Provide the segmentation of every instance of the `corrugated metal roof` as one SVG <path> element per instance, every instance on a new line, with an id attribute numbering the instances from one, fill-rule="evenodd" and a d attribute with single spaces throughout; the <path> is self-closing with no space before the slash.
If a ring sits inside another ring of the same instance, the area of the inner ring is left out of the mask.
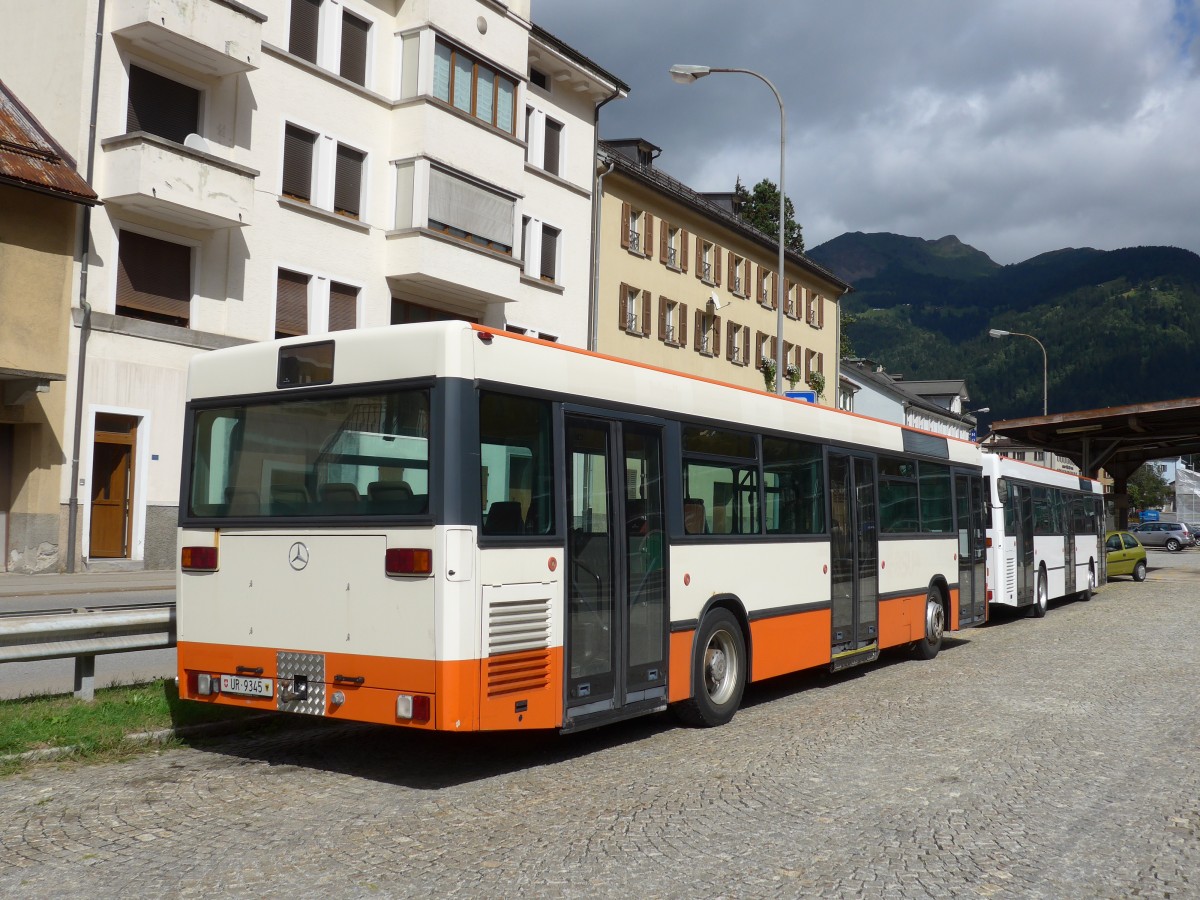
<path id="1" fill-rule="evenodd" d="M 98 201 L 97 195 L 76 170 L 74 161 L 50 135 L 7 87 L 0 80 L 0 182 L 49 193 L 70 201 L 92 205 Z"/>

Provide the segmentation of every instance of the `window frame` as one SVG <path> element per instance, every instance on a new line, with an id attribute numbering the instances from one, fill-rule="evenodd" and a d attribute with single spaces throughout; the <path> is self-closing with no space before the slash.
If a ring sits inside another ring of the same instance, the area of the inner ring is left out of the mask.
<path id="1" fill-rule="evenodd" d="M 519 80 L 506 70 L 466 50 L 437 34 L 434 41 L 433 63 L 436 73 L 439 57 L 438 48 L 446 48 L 450 53 L 446 97 L 439 96 L 436 76 L 431 86 L 430 96 L 437 101 L 499 131 L 515 136 L 519 116 L 517 110 Z M 485 118 L 479 114 L 480 67 L 492 72 L 491 118 Z M 459 105 L 455 100 L 460 59 L 470 63 L 471 79 L 468 108 Z M 507 128 L 499 123 L 501 88 L 502 80 L 511 87 L 510 121 Z"/>

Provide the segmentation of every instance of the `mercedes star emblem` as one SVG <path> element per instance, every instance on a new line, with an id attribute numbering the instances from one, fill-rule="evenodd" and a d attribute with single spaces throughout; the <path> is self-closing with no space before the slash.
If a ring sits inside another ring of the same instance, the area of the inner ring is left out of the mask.
<path id="1" fill-rule="evenodd" d="M 309 549 L 303 542 L 297 541 L 291 545 L 288 556 L 290 566 L 297 571 L 303 570 L 308 564 L 310 557 Z"/>

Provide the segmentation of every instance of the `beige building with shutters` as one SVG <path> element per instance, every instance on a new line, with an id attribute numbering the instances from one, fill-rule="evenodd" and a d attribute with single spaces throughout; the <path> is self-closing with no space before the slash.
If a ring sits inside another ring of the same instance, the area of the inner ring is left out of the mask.
<path id="1" fill-rule="evenodd" d="M 762 361 L 776 358 L 778 303 L 784 303 L 784 367 L 794 367 L 796 390 L 812 390 L 811 382 L 824 385 L 817 402 L 834 407 L 837 403 L 839 328 L 839 299 L 851 287 L 800 253 L 787 251 L 785 289 L 779 290 L 777 240 L 745 224 L 733 212 L 731 195 L 702 195 L 667 175 L 655 163 L 660 149 L 642 140 L 601 142 L 598 158 L 601 185 L 595 330 L 597 351 L 698 376 L 761 389 L 765 388 Z"/>
<path id="2" fill-rule="evenodd" d="M 596 122 L 603 103 L 626 96 L 627 85 L 531 21 L 531 0 L 56 0 L 22 4 L 0 30 L 5 80 L 91 179 L 102 202 L 76 250 L 68 291 L 64 457 L 80 459 L 80 477 L 59 476 L 58 504 L 80 508 L 75 558 L 56 547 L 57 567 L 174 567 L 186 376 L 189 360 L 212 349 L 284 335 L 322 335 L 335 330 L 456 318 L 581 346 L 587 343 Z"/>

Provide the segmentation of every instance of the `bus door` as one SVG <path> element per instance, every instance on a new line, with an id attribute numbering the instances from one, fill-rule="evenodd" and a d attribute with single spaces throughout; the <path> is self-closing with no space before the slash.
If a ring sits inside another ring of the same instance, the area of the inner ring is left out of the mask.
<path id="1" fill-rule="evenodd" d="M 1076 592 L 1077 573 L 1076 568 L 1077 558 L 1075 536 L 1074 505 L 1079 501 L 1070 497 L 1063 497 L 1059 492 L 1056 510 L 1060 517 L 1060 528 L 1063 534 L 1064 548 L 1064 565 L 1065 585 L 1064 594 L 1069 595 Z"/>
<path id="2" fill-rule="evenodd" d="M 568 517 L 565 641 L 567 728 L 588 720 L 618 717 L 622 713 L 665 707 L 667 698 L 667 641 L 669 636 L 661 429 L 653 424 L 570 415 L 566 417 L 566 466 Z"/>
<path id="3" fill-rule="evenodd" d="M 986 551 L 984 508 L 985 498 L 981 477 L 955 473 L 955 491 L 959 548 L 958 552 L 959 568 L 959 628 L 981 623 L 986 619 L 985 555 Z"/>
<path id="4" fill-rule="evenodd" d="M 878 658 L 878 536 L 874 463 L 873 459 L 832 451 L 829 455 L 829 475 L 831 506 L 831 634 L 832 668 L 836 670 Z"/>
<path id="5" fill-rule="evenodd" d="M 1015 545 L 1017 576 L 1017 605 L 1028 605 L 1035 601 L 1034 532 L 1034 520 L 1033 501 L 1031 489 L 1025 485 L 1013 485 L 1013 501 L 1016 505 L 1016 526 Z"/>

